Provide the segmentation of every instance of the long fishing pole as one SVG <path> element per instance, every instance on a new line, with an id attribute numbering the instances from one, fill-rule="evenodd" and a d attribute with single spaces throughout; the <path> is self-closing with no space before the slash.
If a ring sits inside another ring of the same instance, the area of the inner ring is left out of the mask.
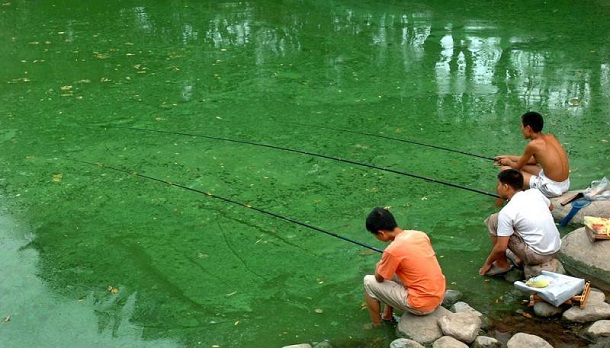
<path id="1" fill-rule="evenodd" d="M 119 172 L 130 174 L 135 176 L 165 184 L 169 186 L 175 186 L 190 191 L 205 195 L 209 197 L 233 204 L 248 208 L 263 214 L 287 221 L 291 223 L 317 231 L 348 242 L 353 243 L 368 249 L 381 253 L 384 252 L 380 249 L 349 238 L 317 227 L 306 223 L 301 222 L 289 217 L 284 216 L 265 210 L 258 208 L 246 203 L 239 202 L 235 200 L 190 187 L 165 180 L 128 170 L 110 166 L 100 163 L 96 163 L 68 158 L 69 160 L 82 163 L 109 169 Z"/>
<path id="2" fill-rule="evenodd" d="M 326 129 L 338 131 L 345 132 L 379 138 L 422 146 L 432 148 L 438 149 L 450 152 L 457 153 L 465 155 L 489 160 L 496 161 L 496 159 L 492 157 L 477 154 L 459 150 L 425 143 L 416 141 L 393 137 L 383 135 L 348 129 L 325 126 L 307 124 L 299 123 L 294 123 L 296 125 Z"/>
<path id="3" fill-rule="evenodd" d="M 183 132 L 159 130 L 155 129 L 134 127 L 124 127 L 112 126 L 112 128 L 126 129 L 161 133 L 203 138 L 231 142 L 251 145 L 302 154 L 318 157 L 355 165 L 389 172 L 419 179 L 465 190 L 499 198 L 499 195 L 482 190 L 446 181 L 436 179 L 412 173 L 397 170 L 387 167 L 382 167 L 362 162 L 307 151 L 288 148 L 262 143 L 259 143 L 250 141 L 218 137 L 199 134 L 191 134 Z"/>

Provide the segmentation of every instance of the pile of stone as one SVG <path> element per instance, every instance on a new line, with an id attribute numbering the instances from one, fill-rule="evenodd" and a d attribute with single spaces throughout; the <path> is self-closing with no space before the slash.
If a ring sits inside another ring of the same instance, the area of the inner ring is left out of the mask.
<path id="1" fill-rule="evenodd" d="M 547 341 L 538 336 L 525 333 L 518 333 L 511 336 L 508 340 L 501 341 L 488 335 L 486 331 L 489 325 L 489 321 L 486 317 L 466 303 L 461 301 L 461 293 L 455 290 L 447 290 L 443 305 L 430 315 L 424 316 L 415 316 L 407 312 L 402 315 L 396 327 L 397 334 L 400 338 L 392 341 L 389 348 L 417 348 L 421 347 L 446 348 L 499 348 L 504 346 L 509 348 L 552 347 Z M 564 306 L 556 307 L 544 302 L 536 302 L 532 310 L 538 317 L 549 317 L 561 315 L 562 320 L 569 325 L 582 326 L 579 335 L 590 343 L 590 347 L 610 347 L 610 304 L 606 303 L 604 293 L 597 289 L 593 288 L 590 293 L 585 307 L 575 306 Z M 332 343 L 327 341 L 312 345 L 306 344 L 291 345 L 283 348 L 332 348 Z"/>
<path id="2" fill-rule="evenodd" d="M 441 307 L 428 317 L 419 317 L 408 314 L 403 315 L 397 326 L 397 332 L 399 336 L 404 337 L 391 342 L 390 348 L 409 348 L 430 346 L 439 348 L 444 347 L 502 347 L 502 346 L 519 348 L 538 347 L 553 347 L 541 337 L 525 333 L 517 333 L 505 342 L 500 341 L 485 334 L 488 321 L 482 314 L 463 302 L 457 302 L 448 309 Z M 536 302 L 533 309 L 536 316 L 547 317 L 561 315 L 563 320 L 568 324 L 579 324 L 585 326 L 580 333 L 583 338 L 600 347 L 610 344 L 610 319 L 610 304 L 606 303 L 604 293 L 596 289 L 592 289 L 586 305 L 582 310 L 579 306 L 563 307 L 555 307 L 545 302 Z"/>

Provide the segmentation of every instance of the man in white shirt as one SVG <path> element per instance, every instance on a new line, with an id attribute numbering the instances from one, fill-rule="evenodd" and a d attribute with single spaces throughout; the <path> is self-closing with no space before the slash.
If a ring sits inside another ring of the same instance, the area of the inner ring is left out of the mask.
<path id="1" fill-rule="evenodd" d="M 508 200 L 507 204 L 501 209 L 499 213 L 493 214 L 485 221 L 491 237 L 493 248 L 479 272 L 480 275 L 500 275 L 509 271 L 514 266 L 507 260 L 507 255 L 511 256 L 517 264 L 538 265 L 551 261 L 557 254 L 561 246 L 561 238 L 551 213 L 553 207 L 549 199 L 544 196 L 539 190 L 531 189 L 523 191 L 523 174 L 517 169 L 507 169 L 498 174 L 497 193 L 503 198 Z"/>

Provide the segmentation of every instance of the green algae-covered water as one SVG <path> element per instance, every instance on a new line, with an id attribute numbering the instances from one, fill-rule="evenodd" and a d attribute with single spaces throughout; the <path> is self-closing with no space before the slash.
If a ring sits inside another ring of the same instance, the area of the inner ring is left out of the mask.
<path id="1" fill-rule="evenodd" d="M 394 337 L 393 330 L 362 331 L 369 318 L 363 303 L 362 276 L 372 271 L 380 255 L 351 241 L 383 248 L 364 228 L 364 218 L 374 206 L 390 206 L 401 226 L 428 232 L 450 287 L 464 293 L 464 301 L 493 318 L 512 316 L 525 295 L 514 290 L 510 282 L 479 277 L 477 273 L 490 247 L 482 220 L 493 212 L 496 169 L 488 159 L 407 142 L 411 141 L 488 157 L 521 151 L 525 144 L 519 131 L 519 116 L 528 109 L 545 115 L 545 131 L 556 134 L 570 153 L 572 189 L 582 188 L 609 173 L 610 48 L 610 7 L 603 1 L 515 3 L 511 1 L 446 3 L 442 1 L 260 1 L 256 2 L 146 1 L 5 1 L 0 8 L 0 258 L 0 346 L 5 347 L 57 346 L 104 347 L 271 347 L 328 340 L 337 347 L 387 346 Z M 558 335 L 563 331 L 550 323 L 538 323 L 540 334 L 556 346 L 579 343 Z M 515 314 L 519 330 L 528 330 L 528 319 Z"/>

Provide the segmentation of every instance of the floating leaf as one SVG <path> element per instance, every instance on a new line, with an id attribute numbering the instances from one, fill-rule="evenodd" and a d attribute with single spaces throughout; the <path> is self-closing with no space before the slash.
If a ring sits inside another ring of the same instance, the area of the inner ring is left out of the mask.
<path id="1" fill-rule="evenodd" d="M 62 180 L 63 175 L 60 173 L 58 174 L 54 174 L 52 180 L 54 182 L 61 182 Z"/>
<path id="2" fill-rule="evenodd" d="M 111 56 L 109 54 L 103 53 L 99 53 L 95 54 L 95 57 L 99 59 L 107 59 Z"/>
<path id="3" fill-rule="evenodd" d="M 572 97 L 569 101 L 570 106 L 579 106 L 580 104 L 581 103 L 579 98 L 575 97 L 573 99 Z"/>

